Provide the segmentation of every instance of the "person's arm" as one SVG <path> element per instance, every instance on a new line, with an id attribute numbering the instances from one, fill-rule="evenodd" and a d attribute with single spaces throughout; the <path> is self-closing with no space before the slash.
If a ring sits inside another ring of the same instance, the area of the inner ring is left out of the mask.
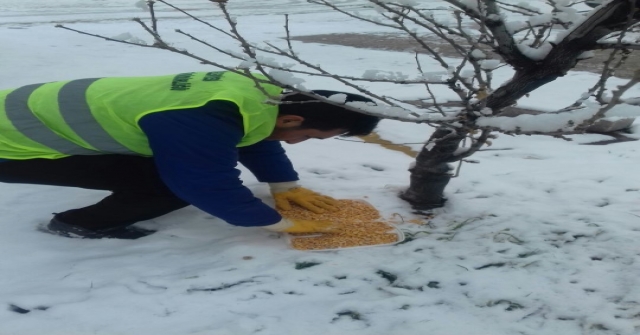
<path id="1" fill-rule="evenodd" d="M 177 196 L 202 210 L 222 219 L 231 224 L 241 226 L 265 226 L 275 224 L 281 221 L 281 216 L 273 209 L 254 197 L 250 190 L 243 186 L 239 178 L 240 172 L 235 168 L 238 158 L 236 146 L 243 136 L 242 119 L 234 104 L 228 102 L 214 101 L 203 107 L 154 113 L 144 116 L 138 123 L 148 138 L 160 176 L 166 184 Z"/>
<path id="2" fill-rule="evenodd" d="M 298 183 L 298 175 L 293 166 L 280 142 L 276 141 L 265 140 L 252 145 L 239 148 L 239 162 L 252 172 L 259 182 L 267 182 L 273 195 L 288 191 L 300 187 Z M 281 203 L 276 202 L 277 205 Z M 283 206 L 276 206 L 279 208 Z"/>
<path id="3" fill-rule="evenodd" d="M 249 146 L 239 148 L 239 162 L 252 172 L 260 182 L 274 183 L 293 182 L 298 181 L 298 175 L 293 166 L 280 142 L 276 141 L 265 140 Z"/>
<path id="4" fill-rule="evenodd" d="M 321 213 L 327 210 L 337 210 L 337 204 L 336 200 L 321 194 L 302 187 L 297 183 L 298 176 L 291 162 L 286 155 L 285 151 L 280 142 L 265 140 L 250 146 L 239 148 L 240 157 L 239 161 L 253 173 L 259 181 L 269 183 L 270 189 L 276 203 L 277 208 L 283 210 L 290 210 L 292 203 L 316 213 Z"/>

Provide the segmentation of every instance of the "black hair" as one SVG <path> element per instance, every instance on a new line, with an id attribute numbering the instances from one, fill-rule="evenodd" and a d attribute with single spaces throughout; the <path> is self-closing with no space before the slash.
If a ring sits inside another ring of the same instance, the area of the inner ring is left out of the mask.
<path id="1" fill-rule="evenodd" d="M 288 103 L 280 104 L 279 109 L 279 115 L 297 115 L 305 118 L 300 127 L 307 129 L 314 129 L 325 131 L 345 128 L 346 132 L 340 136 L 357 136 L 370 134 L 381 119 L 378 117 L 357 112 L 344 107 L 323 102 L 315 98 L 304 95 L 300 93 L 288 93 L 283 95 L 280 101 L 289 102 L 304 102 L 302 103 Z M 345 103 L 350 102 L 364 102 L 372 105 L 376 105 L 371 99 L 357 94 L 325 90 L 315 90 L 311 92 L 324 97 L 329 97 L 333 95 L 340 94 L 346 95 Z"/>

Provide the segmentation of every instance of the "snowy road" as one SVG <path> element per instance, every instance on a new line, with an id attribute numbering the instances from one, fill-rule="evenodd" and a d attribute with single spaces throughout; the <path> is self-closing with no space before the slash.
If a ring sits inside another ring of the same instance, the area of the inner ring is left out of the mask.
<path id="1" fill-rule="evenodd" d="M 16 26 L 20 27 L 38 25 L 46 25 L 66 23 L 109 22 L 125 21 L 137 16 L 147 17 L 147 13 L 143 6 L 144 1 L 132 0 L 63 0 L 59 1 L 43 0 L 0 0 L 0 26 Z M 328 12 L 328 8 L 309 4 L 304 0 L 271 0 L 269 1 L 231 1 L 228 6 L 230 11 L 247 15 L 280 15 L 284 13 L 295 14 L 303 14 Z M 215 5 L 207 1 L 197 0 L 178 0 L 169 2 L 203 18 L 208 18 L 220 16 Z M 158 2 L 156 6 L 158 17 L 169 19 L 185 19 L 184 15 Z M 361 7 L 364 1 L 354 1 L 351 8 Z"/>

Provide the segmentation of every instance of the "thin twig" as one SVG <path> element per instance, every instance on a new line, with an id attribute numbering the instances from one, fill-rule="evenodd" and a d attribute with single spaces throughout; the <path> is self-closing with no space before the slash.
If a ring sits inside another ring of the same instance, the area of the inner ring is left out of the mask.
<path id="1" fill-rule="evenodd" d="M 286 40 L 289 50 L 291 54 L 294 54 L 294 52 L 291 41 L 291 36 L 289 26 L 289 15 L 287 14 L 285 14 L 285 27 L 284 25 L 286 36 Z"/>
<path id="2" fill-rule="evenodd" d="M 154 39 L 154 45 L 157 45 L 162 48 L 167 47 L 168 47 L 168 44 L 164 42 L 160 35 L 156 32 L 154 31 L 145 23 L 139 18 L 134 18 L 133 21 L 136 22 L 142 26 Z"/>
<path id="3" fill-rule="evenodd" d="M 612 97 L 610 101 L 607 105 L 602 108 L 590 118 L 584 121 L 576 127 L 576 130 L 583 130 L 594 123 L 596 120 L 600 119 L 610 110 L 617 105 L 621 103 L 621 97 L 626 91 L 640 82 L 640 70 L 636 70 L 633 76 L 626 84 L 619 86 L 617 90 L 614 91 Z"/>
<path id="4" fill-rule="evenodd" d="M 121 43 L 126 44 L 143 47 L 152 48 L 156 48 L 156 46 L 152 45 L 145 44 L 132 42 L 111 38 L 104 36 L 96 34 L 89 33 L 71 28 L 59 24 L 55 26 L 55 27 L 75 32 L 81 34 L 99 38 L 109 41 Z"/>
<path id="5" fill-rule="evenodd" d="M 230 27 L 231 33 L 241 44 L 243 51 L 250 59 L 255 60 L 256 67 L 260 73 L 273 82 L 277 81 L 271 76 L 257 59 L 256 55 L 248 41 L 241 35 L 237 29 L 237 22 L 231 16 L 226 7 L 226 2 L 216 2 L 223 13 L 226 20 Z M 278 97 L 272 97 L 266 90 L 258 79 L 246 68 L 242 70 L 246 76 L 254 81 L 254 86 L 264 94 L 274 100 L 278 100 Z"/>
<path id="6" fill-rule="evenodd" d="M 152 29 L 156 34 L 160 34 L 158 32 L 157 19 L 155 13 L 154 7 L 155 1 L 151 0 L 147 0 L 146 2 L 149 9 L 150 14 L 152 23 Z"/>
<path id="7" fill-rule="evenodd" d="M 205 25 L 215 30 L 228 36 L 228 37 L 235 38 L 234 36 L 223 29 L 213 25 L 189 13 L 184 10 L 169 3 L 164 0 L 156 0 L 154 1 L 160 2 L 186 15 L 192 19 Z"/>
<path id="8" fill-rule="evenodd" d="M 390 105 L 390 106 L 399 107 L 399 106 L 387 98 L 376 94 L 350 82 L 346 80 L 341 76 L 331 73 L 327 71 L 323 68 L 317 65 L 312 64 L 300 58 L 296 55 L 292 55 L 287 53 L 280 48 L 270 43 L 267 43 L 270 47 L 274 49 L 279 51 L 282 55 L 295 60 L 301 64 L 318 72 L 323 74 L 327 77 L 332 78 L 341 83 L 369 96 L 384 102 Z"/>
<path id="9" fill-rule="evenodd" d="M 446 115 L 442 109 L 435 95 L 432 91 L 429 84 L 425 82 L 425 87 L 427 91 L 433 102 L 433 105 L 441 115 L 446 116 Z M 421 63 L 418 56 L 420 54 L 417 52 L 415 52 L 415 59 L 417 66 L 418 71 L 422 74 L 424 75 L 424 74 Z"/>

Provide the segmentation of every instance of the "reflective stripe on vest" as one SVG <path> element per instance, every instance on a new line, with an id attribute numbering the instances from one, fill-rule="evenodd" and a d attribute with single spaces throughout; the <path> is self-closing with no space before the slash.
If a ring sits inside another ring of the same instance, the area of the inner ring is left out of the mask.
<path id="1" fill-rule="evenodd" d="M 85 98 L 86 92 L 89 86 L 100 78 L 90 78 L 75 80 L 67 83 L 59 90 L 58 99 L 60 112 L 64 119 L 74 132 L 84 140 L 99 151 L 103 152 L 135 155 L 136 153 L 130 150 L 115 140 L 112 136 L 107 133 L 94 117 L 88 104 Z"/>
<path id="2" fill-rule="evenodd" d="M 97 151 L 82 147 L 60 136 L 50 129 L 35 116 L 28 106 L 28 100 L 32 92 L 44 84 L 28 85 L 17 89 L 7 95 L 5 105 L 7 115 L 14 127 L 27 137 L 40 144 L 67 155 L 91 155 L 103 153 L 137 154 L 119 143 L 105 131 L 92 114 L 84 96 L 88 87 L 99 78 L 90 78 L 71 81 L 65 84 L 58 93 L 58 100 L 60 112 L 66 122 L 80 138 L 98 150 Z"/>
<path id="3" fill-rule="evenodd" d="M 97 152 L 82 147 L 58 135 L 44 124 L 33 114 L 28 105 L 28 100 L 32 92 L 44 84 L 34 84 L 21 87 L 9 93 L 6 98 L 5 103 L 5 108 L 7 116 L 15 128 L 28 138 L 38 143 L 67 155 L 83 155 L 94 154 Z"/>

